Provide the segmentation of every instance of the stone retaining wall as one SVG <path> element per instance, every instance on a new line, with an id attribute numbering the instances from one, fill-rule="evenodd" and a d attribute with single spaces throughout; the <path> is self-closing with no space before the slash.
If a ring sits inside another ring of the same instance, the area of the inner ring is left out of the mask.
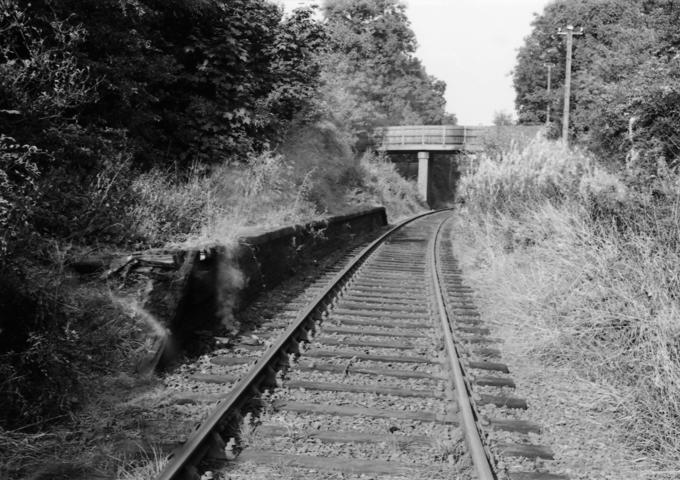
<path id="1" fill-rule="evenodd" d="M 267 231 L 256 232 L 240 238 L 236 248 L 217 247 L 205 252 L 182 252 L 183 264 L 169 285 L 155 285 L 154 288 L 181 290 L 173 317 L 165 322 L 171 333 L 171 340 L 164 349 L 166 353 L 158 356 L 162 365 L 168 365 L 177 352 L 196 353 L 201 351 L 214 332 L 222 326 L 235 334 L 239 327 L 234 314 L 246 307 L 258 294 L 271 288 L 295 274 L 298 268 L 308 262 L 313 262 L 341 246 L 354 235 L 371 232 L 388 224 L 384 207 L 377 207 L 350 214 L 331 217 L 324 220 Z"/>

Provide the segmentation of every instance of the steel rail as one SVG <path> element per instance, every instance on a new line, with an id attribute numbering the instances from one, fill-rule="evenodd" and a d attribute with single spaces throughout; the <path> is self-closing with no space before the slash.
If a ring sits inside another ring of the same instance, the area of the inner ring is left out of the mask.
<path id="1" fill-rule="evenodd" d="M 258 395 L 260 386 L 271 387 L 276 386 L 275 379 L 271 377 L 276 374 L 275 367 L 286 362 L 288 353 L 297 353 L 297 343 L 307 339 L 307 331 L 312 328 L 317 316 L 321 316 L 322 312 L 329 302 L 329 296 L 345 288 L 343 284 L 369 256 L 391 235 L 410 223 L 426 216 L 432 215 L 449 209 L 430 211 L 410 217 L 390 229 L 360 252 L 344 269 L 337 274 L 321 292 L 299 313 L 291 324 L 279 338 L 263 355 L 252 368 L 248 374 L 232 388 L 225 398 L 219 402 L 218 407 L 202 422 L 185 443 L 169 456 L 169 461 L 156 480 L 193 480 L 199 477 L 193 469 L 203 458 L 216 448 L 223 449 L 225 442 L 215 431 L 225 430 L 228 422 L 231 418 L 240 416 L 240 412 L 251 396 Z"/>
<path id="2" fill-rule="evenodd" d="M 477 475 L 478 480 L 497 480 L 490 461 L 486 453 L 477 425 L 474 412 L 470 400 L 470 394 L 461 365 L 460 356 L 454 342 L 451 323 L 447 313 L 446 300 L 441 288 L 441 281 L 443 275 L 437 253 L 440 245 L 440 235 L 446 220 L 439 225 L 432 243 L 431 257 L 432 265 L 432 282 L 445 342 L 449 364 L 453 374 L 458 406 L 467 444 Z"/>

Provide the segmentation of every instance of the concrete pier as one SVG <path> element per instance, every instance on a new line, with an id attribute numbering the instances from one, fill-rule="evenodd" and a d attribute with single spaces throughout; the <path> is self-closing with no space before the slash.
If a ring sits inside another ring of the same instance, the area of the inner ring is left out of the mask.
<path id="1" fill-rule="evenodd" d="M 429 204 L 430 170 L 430 155 L 428 151 L 422 152 L 418 152 L 418 190 L 425 201 Z"/>

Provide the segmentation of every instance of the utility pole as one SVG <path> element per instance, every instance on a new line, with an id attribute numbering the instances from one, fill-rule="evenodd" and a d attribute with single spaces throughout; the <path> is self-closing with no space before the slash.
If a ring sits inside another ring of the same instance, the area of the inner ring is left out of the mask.
<path id="1" fill-rule="evenodd" d="M 546 129 L 549 128 L 550 119 L 551 101 L 550 97 L 551 89 L 551 74 L 552 64 L 546 64 L 548 72 L 547 83 L 547 95 L 546 118 Z"/>
<path id="2" fill-rule="evenodd" d="M 565 35 L 567 40 L 566 59 L 565 73 L 564 96 L 563 124 L 562 127 L 562 139 L 564 144 L 568 146 L 568 135 L 569 117 L 570 101 L 571 79 L 572 48 L 574 35 L 583 35 L 583 31 L 582 27 L 578 32 L 574 32 L 574 28 L 572 25 L 568 25 L 565 31 L 560 28 L 557 33 L 560 35 Z"/>

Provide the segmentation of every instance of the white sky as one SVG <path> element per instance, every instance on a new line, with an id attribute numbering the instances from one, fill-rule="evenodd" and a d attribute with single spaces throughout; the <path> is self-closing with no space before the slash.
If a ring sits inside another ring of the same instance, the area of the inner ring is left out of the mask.
<path id="1" fill-rule="evenodd" d="M 419 46 L 417 54 L 430 74 L 446 82 L 447 111 L 456 113 L 460 125 L 491 124 L 495 111 L 503 111 L 514 113 L 514 91 L 510 74 L 515 64 L 517 51 L 531 30 L 530 24 L 534 12 L 540 13 L 551 0 L 404 0 Z M 310 0 L 277 0 L 289 9 L 302 5 L 323 2 Z"/>

